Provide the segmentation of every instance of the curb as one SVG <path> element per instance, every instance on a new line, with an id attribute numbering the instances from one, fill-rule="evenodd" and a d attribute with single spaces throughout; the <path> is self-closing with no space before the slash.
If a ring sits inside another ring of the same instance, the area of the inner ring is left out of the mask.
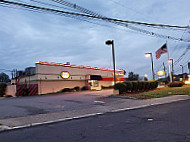
<path id="1" fill-rule="evenodd" d="M 110 113 L 123 112 L 121 111 L 133 110 L 147 107 L 159 105 L 165 104 L 169 104 L 175 102 L 188 100 L 190 100 L 186 98 L 184 99 L 173 100 L 169 102 L 160 103 L 156 103 L 143 105 L 132 107 L 123 108 L 119 109 L 112 110 L 105 112 L 92 113 L 88 114 L 82 115 L 71 117 L 60 119 L 52 120 L 39 123 L 33 123 L 25 125 L 12 127 L 6 126 L 4 125 L 0 126 L 0 132 L 4 132 L 18 129 L 27 128 L 32 126 L 36 126 L 48 124 L 61 122 L 75 120 L 75 119 L 79 119 L 91 117 L 99 115 L 102 115 Z"/>
<path id="2" fill-rule="evenodd" d="M 112 95 L 108 97 L 117 98 L 129 99 L 138 100 L 142 100 L 144 99 L 139 99 L 134 97 L 124 96 L 116 96 Z"/>
<path id="3" fill-rule="evenodd" d="M 13 128 L 3 125 L 1 125 L 0 128 L 0 132 L 3 131 L 9 130 Z"/>

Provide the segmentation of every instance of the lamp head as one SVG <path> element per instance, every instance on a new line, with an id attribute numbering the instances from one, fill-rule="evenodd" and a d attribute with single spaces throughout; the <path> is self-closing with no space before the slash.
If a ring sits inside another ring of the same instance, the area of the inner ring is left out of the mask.
<path id="1" fill-rule="evenodd" d="M 147 58 L 151 56 L 152 53 L 145 53 L 145 57 L 147 57 Z"/>
<path id="2" fill-rule="evenodd" d="M 107 45 L 112 45 L 113 44 L 113 40 L 108 40 L 104 43 Z"/>

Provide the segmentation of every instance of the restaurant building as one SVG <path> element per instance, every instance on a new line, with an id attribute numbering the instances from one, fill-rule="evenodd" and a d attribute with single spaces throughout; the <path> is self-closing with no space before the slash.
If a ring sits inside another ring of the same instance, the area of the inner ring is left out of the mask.
<path id="1" fill-rule="evenodd" d="M 100 90 L 103 88 L 101 87 L 106 87 L 113 86 L 114 82 L 114 76 L 113 69 L 110 69 L 94 67 L 86 66 L 72 65 L 68 62 L 65 64 L 60 63 L 44 62 L 36 62 L 34 67 L 26 68 L 25 71 L 21 71 L 20 70 L 21 74 L 17 76 L 17 78 L 12 79 L 12 84 L 16 84 L 16 96 L 23 95 L 22 93 L 27 93 L 30 95 L 39 94 L 43 94 L 52 93 L 60 91 L 65 88 L 70 88 L 79 87 L 81 88 L 85 86 L 90 90 Z M 124 81 L 124 70 L 116 70 L 116 81 L 119 82 Z"/>

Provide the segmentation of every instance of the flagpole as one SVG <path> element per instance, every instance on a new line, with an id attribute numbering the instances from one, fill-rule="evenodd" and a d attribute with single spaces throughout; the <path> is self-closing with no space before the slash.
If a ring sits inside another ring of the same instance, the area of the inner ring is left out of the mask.
<path id="1" fill-rule="evenodd" d="M 167 44 L 167 43 L 166 41 L 167 52 L 168 50 L 167 54 L 168 52 L 168 66 L 169 72 L 170 82 L 172 82 L 172 76 L 171 71 L 170 64 L 169 60 L 170 62 L 169 57 L 169 52 Z"/>

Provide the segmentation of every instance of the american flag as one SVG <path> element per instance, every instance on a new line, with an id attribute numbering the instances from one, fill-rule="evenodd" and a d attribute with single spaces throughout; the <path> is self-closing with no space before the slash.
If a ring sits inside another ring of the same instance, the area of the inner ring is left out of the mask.
<path id="1" fill-rule="evenodd" d="M 163 46 L 156 51 L 156 59 L 159 59 L 162 53 L 163 54 L 165 53 L 168 52 L 166 42 Z"/>

